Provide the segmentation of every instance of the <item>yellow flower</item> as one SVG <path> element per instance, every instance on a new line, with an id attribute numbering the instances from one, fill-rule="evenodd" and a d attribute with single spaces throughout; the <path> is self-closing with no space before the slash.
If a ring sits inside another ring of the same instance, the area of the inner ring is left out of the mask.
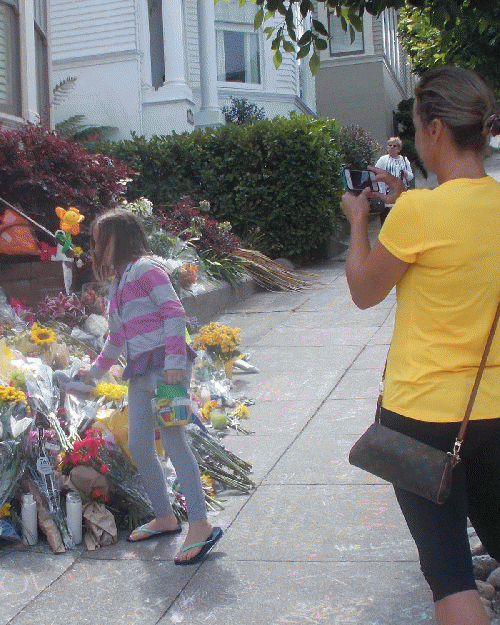
<path id="1" fill-rule="evenodd" d="M 10 516 L 11 510 L 11 504 L 5 503 L 0 509 L 0 518 L 2 518 Z"/>
<path id="2" fill-rule="evenodd" d="M 238 404 L 238 405 L 234 411 L 233 414 L 234 417 L 242 419 L 248 419 L 249 417 L 249 412 L 247 407 L 243 404 Z"/>
<path id="3" fill-rule="evenodd" d="M 75 256 L 75 257 L 79 257 L 80 256 L 83 254 L 83 250 L 81 247 L 77 246 L 73 246 L 72 249 Z"/>
<path id="4" fill-rule="evenodd" d="M 123 398 L 127 391 L 127 386 L 123 385 L 114 384 L 108 383 L 99 383 L 93 391 L 93 396 L 103 396 L 109 401 L 117 401 Z"/>
<path id="5" fill-rule="evenodd" d="M 201 474 L 201 479 L 203 487 L 208 491 L 210 495 L 213 495 L 215 492 L 213 479 L 208 475 L 206 474 Z"/>
<path id="6" fill-rule="evenodd" d="M 21 402 L 26 401 L 26 397 L 24 392 L 12 386 L 0 386 L 0 401 L 17 402 Z"/>
<path id="7" fill-rule="evenodd" d="M 216 322 L 212 322 L 201 328 L 194 338 L 192 344 L 193 349 L 204 350 L 224 360 L 228 360 L 233 356 L 238 353 L 237 347 L 240 342 L 241 329 L 237 328 L 232 328 Z"/>
<path id="8" fill-rule="evenodd" d="M 79 225 L 81 221 L 83 221 L 85 217 L 79 213 L 79 209 L 71 206 L 66 210 L 59 206 L 55 208 L 55 211 L 60 220 L 60 227 L 63 232 L 69 232 L 74 235 L 78 234 L 80 229 Z"/>
<path id="9" fill-rule="evenodd" d="M 39 326 L 35 321 L 31 328 L 30 338 L 36 343 L 42 345 L 48 345 L 52 343 L 56 340 L 56 336 L 54 332 L 50 328 L 46 328 Z"/>

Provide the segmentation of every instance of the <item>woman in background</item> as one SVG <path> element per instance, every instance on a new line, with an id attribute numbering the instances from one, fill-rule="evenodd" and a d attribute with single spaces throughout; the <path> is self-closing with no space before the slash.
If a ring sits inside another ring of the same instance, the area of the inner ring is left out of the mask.
<path id="1" fill-rule="evenodd" d="M 393 176 L 402 180 L 405 189 L 409 189 L 409 183 L 414 177 L 409 160 L 405 157 L 401 155 L 402 143 L 400 137 L 391 137 L 387 143 L 388 153 L 379 158 L 374 167 L 387 171 Z M 392 204 L 385 202 L 386 209 L 380 212 L 380 218 L 382 226 L 392 206 Z M 386 185 L 382 181 L 379 184 L 382 194 L 387 194 L 388 190 Z"/>

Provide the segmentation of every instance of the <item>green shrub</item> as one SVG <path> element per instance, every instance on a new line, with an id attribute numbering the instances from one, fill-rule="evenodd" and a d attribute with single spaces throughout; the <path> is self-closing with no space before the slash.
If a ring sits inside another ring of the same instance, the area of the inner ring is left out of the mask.
<path id="1" fill-rule="evenodd" d="M 231 95 L 231 105 L 222 107 L 222 112 L 225 118 L 226 123 L 242 124 L 265 119 L 265 112 L 263 108 L 259 108 L 254 103 L 249 103 L 247 99 L 243 98 L 236 98 Z"/>
<path id="2" fill-rule="evenodd" d="M 380 146 L 373 136 L 358 125 L 349 125 L 340 128 L 340 145 L 344 167 L 351 169 L 366 169 L 367 166 L 373 164 L 380 149 Z"/>
<path id="3" fill-rule="evenodd" d="M 240 125 L 236 124 L 149 139 L 135 136 L 131 139 L 117 143 L 100 144 L 99 148 L 122 162 L 128 162 L 139 174 L 128 186 L 127 192 L 130 200 L 143 196 L 149 198 L 156 207 L 170 205 L 188 194 L 197 204 L 202 200 L 209 200 L 211 216 L 220 221 L 230 221 L 236 235 L 245 240 L 258 230 L 261 243 L 261 250 L 274 257 L 285 256 L 312 258 L 322 249 L 335 230 L 339 211 L 338 204 L 341 191 L 340 170 L 341 163 L 337 125 L 334 120 L 293 115 L 291 119 L 279 118 Z"/>

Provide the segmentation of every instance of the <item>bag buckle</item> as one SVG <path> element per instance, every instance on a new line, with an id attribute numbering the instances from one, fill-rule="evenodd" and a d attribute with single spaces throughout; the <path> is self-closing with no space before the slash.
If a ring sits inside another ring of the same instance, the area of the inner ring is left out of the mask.
<path id="1" fill-rule="evenodd" d="M 456 439 L 452 453 L 449 452 L 452 457 L 454 458 L 457 463 L 460 462 L 460 452 L 463 441 L 458 439 Z"/>

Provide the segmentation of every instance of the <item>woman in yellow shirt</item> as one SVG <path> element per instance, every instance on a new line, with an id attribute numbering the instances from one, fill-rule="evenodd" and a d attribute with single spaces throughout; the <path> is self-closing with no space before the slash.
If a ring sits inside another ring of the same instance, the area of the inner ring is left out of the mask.
<path id="1" fill-rule="evenodd" d="M 351 243 L 346 265 L 346 273 L 354 304 L 363 309 L 379 304 L 396 285 L 397 307 L 394 334 L 388 356 L 381 423 L 444 451 L 451 451 L 462 419 L 500 296 L 500 184 L 485 174 L 483 157 L 487 136 L 500 134 L 500 117 L 495 108 L 495 94 L 483 78 L 471 71 L 448 66 L 427 72 L 416 86 L 414 114 L 417 149 L 427 169 L 436 173 L 439 185 L 435 190 L 404 191 L 401 182 L 378 169 L 375 180 L 388 184 L 393 206 L 372 249 L 367 235 L 368 189 L 358 196 L 345 193 L 341 205 L 351 225 Z M 422 571 L 433 592 L 438 625 L 487 625 L 489 621 L 476 588 L 467 531 L 467 516 L 490 555 L 500 561 L 500 330 L 492 345 L 461 452 L 462 462 L 455 468 L 452 492 L 446 504 L 439 505 L 396 487 L 395 493 L 419 552 Z"/>

